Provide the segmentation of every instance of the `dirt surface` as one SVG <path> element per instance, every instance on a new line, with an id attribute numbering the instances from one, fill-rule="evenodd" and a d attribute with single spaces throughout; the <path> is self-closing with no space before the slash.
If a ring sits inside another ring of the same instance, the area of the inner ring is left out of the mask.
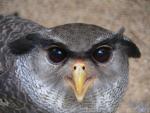
<path id="1" fill-rule="evenodd" d="M 126 30 L 125 34 L 131 38 L 138 46 L 141 50 L 142 56 L 140 59 L 130 59 L 130 68 L 129 83 L 128 90 L 125 95 L 124 99 L 117 112 L 118 113 L 150 113 L 150 55 L 150 15 L 150 0 L 0 0 L 0 14 L 10 14 L 16 12 L 18 12 L 21 17 L 25 18 L 30 19 L 45 26 L 50 27 L 62 24 L 80 22 L 94 24 L 104 27 L 113 31 L 117 31 L 121 26 L 125 26 Z"/>

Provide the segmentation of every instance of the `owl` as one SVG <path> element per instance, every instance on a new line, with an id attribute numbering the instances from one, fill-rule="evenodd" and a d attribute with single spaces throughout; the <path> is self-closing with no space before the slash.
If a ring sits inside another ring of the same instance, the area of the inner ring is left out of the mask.
<path id="1" fill-rule="evenodd" d="M 123 28 L 115 32 L 113 32 L 104 28 L 94 25 L 82 23 L 72 23 L 49 28 L 47 28 L 34 22 L 33 21 L 14 16 L 5 16 L 1 15 L 0 18 L 0 113 L 115 113 L 127 88 L 128 82 L 128 77 L 129 65 L 128 58 L 132 57 L 137 59 L 141 55 L 139 50 L 135 43 L 134 43 L 127 37 L 123 34 L 124 30 Z"/>

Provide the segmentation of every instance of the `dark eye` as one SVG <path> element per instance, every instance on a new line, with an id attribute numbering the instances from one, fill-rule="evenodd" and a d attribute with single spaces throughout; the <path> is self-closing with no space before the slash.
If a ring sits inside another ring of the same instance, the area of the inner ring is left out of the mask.
<path id="1" fill-rule="evenodd" d="M 66 51 L 58 47 L 52 47 L 48 49 L 48 56 L 51 61 L 55 63 L 59 63 L 63 61 L 67 56 L 67 55 Z"/>
<path id="2" fill-rule="evenodd" d="M 101 63 L 103 63 L 107 62 L 110 58 L 112 54 L 112 48 L 108 46 L 104 46 L 97 48 L 93 53 L 93 58 L 97 61 Z"/>

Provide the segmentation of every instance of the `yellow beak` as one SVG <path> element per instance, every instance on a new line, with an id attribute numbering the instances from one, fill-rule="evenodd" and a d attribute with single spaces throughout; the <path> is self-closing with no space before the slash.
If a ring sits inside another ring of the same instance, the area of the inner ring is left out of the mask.
<path id="1" fill-rule="evenodd" d="M 78 102 L 82 102 L 84 98 L 86 93 L 90 86 L 92 86 L 93 83 L 95 79 L 95 77 L 88 77 L 86 73 L 86 69 L 84 64 L 82 63 L 76 63 L 74 66 L 74 71 L 73 69 L 72 77 L 66 77 L 67 82 L 69 85 L 73 90 L 75 94 L 76 98 Z"/>

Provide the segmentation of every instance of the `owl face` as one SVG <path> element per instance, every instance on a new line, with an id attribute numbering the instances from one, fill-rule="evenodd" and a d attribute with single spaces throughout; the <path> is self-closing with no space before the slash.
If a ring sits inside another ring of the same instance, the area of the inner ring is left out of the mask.
<path id="1" fill-rule="evenodd" d="M 58 26 L 50 29 L 49 31 L 42 34 L 39 32 L 29 34 L 23 38 L 23 44 L 20 38 L 10 44 L 11 52 L 16 55 L 16 59 L 14 63 L 15 67 L 15 77 L 20 80 L 21 86 L 20 86 L 25 92 L 31 100 L 33 104 L 49 112 L 58 113 L 75 113 L 79 112 L 84 113 L 113 113 L 116 109 L 120 101 L 127 86 L 128 78 L 128 57 L 139 57 L 140 54 L 138 49 L 134 43 L 127 39 L 127 37 L 123 36 L 121 32 L 113 33 L 100 27 L 92 25 L 82 24 L 68 24 L 66 25 Z M 21 46 L 19 45 L 24 45 L 23 48 L 17 48 Z"/>

